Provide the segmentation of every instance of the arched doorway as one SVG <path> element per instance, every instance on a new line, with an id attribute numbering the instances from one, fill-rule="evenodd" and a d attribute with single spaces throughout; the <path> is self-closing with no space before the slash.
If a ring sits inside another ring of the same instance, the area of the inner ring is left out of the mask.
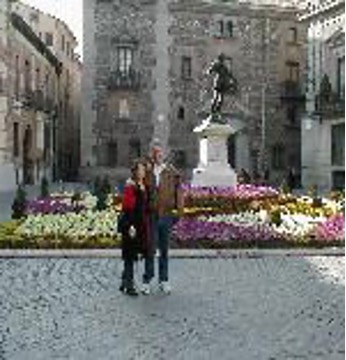
<path id="1" fill-rule="evenodd" d="M 30 125 L 25 129 L 23 140 L 23 180 L 24 184 L 33 184 L 34 182 L 34 164 L 32 158 L 31 158 L 33 142 L 33 134 Z"/>

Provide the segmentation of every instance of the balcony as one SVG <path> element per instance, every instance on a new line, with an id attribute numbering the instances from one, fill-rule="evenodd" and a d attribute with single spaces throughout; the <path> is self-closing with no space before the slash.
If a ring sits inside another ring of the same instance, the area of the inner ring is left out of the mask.
<path id="1" fill-rule="evenodd" d="M 138 90 L 140 86 L 140 74 L 139 72 L 132 69 L 128 69 L 130 70 L 125 72 L 119 70 L 111 72 L 108 83 L 108 89 L 112 91 L 117 90 Z"/>
<path id="2" fill-rule="evenodd" d="M 281 99 L 284 101 L 292 101 L 301 102 L 305 101 L 305 94 L 303 93 L 300 85 L 298 81 L 287 80 L 281 83 Z"/>
<path id="3" fill-rule="evenodd" d="M 320 94 L 315 97 L 315 113 L 323 118 L 334 118 L 344 116 L 345 112 L 345 100 L 344 96 L 337 96 L 337 94 L 332 94 L 326 97 Z"/>

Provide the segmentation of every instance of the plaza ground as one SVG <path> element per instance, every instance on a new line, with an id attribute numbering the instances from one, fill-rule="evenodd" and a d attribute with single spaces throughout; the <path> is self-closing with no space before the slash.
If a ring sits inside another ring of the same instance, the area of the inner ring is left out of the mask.
<path id="1" fill-rule="evenodd" d="M 344 359 L 344 256 L 278 256 L 219 258 L 172 258 L 170 267 L 173 292 L 170 296 L 161 295 L 155 288 L 152 296 L 133 298 L 122 295 L 118 290 L 122 264 L 118 257 L 80 257 L 0 258 L 0 359 L 22 360 L 59 359 L 89 360 L 104 359 L 140 360 L 171 359 L 279 360 L 290 359 L 333 360 Z"/>

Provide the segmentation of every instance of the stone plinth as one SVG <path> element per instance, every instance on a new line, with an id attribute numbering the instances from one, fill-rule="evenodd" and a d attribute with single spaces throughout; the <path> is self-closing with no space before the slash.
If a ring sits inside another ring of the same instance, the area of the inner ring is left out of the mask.
<path id="1" fill-rule="evenodd" d="M 218 124 L 205 121 L 202 125 L 195 128 L 194 132 L 198 134 L 200 143 L 200 158 L 198 167 L 193 172 L 192 184 L 202 186 L 234 186 L 237 182 L 237 177 L 235 171 L 230 166 L 228 162 L 227 141 L 228 138 L 234 131 L 230 125 L 226 124 Z"/>

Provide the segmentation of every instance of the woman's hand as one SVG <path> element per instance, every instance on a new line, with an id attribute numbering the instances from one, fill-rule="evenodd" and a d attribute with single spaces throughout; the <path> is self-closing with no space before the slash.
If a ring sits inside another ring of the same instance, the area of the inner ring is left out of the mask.
<path id="1" fill-rule="evenodd" d="M 132 226 L 134 225 L 130 226 L 129 230 L 129 234 L 130 238 L 134 238 L 136 235 L 136 230 L 134 226 Z"/>

